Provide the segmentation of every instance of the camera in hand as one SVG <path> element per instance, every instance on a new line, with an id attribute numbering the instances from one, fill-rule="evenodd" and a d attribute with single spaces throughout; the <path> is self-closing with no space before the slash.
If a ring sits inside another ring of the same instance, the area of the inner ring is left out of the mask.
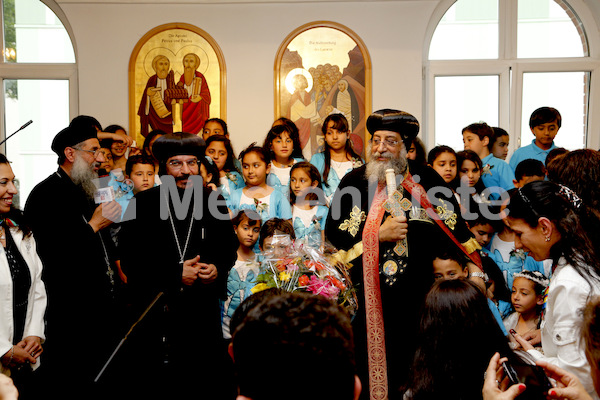
<path id="1" fill-rule="evenodd" d="M 518 384 L 522 383 L 526 385 L 526 389 L 519 397 L 519 399 L 540 400 L 545 399 L 549 389 L 553 387 L 544 370 L 540 366 L 523 363 L 515 363 L 503 362 L 503 368 L 511 383 L 512 384 Z"/>

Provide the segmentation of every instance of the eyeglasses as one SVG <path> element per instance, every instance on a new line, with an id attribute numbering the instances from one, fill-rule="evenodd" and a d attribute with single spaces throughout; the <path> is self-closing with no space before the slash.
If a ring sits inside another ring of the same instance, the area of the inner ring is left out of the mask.
<path id="1" fill-rule="evenodd" d="M 182 168 L 184 163 L 190 168 L 192 168 L 197 167 L 198 163 L 198 159 L 190 159 L 192 160 L 183 161 L 177 160 L 173 160 L 168 163 L 173 169 L 178 170 Z"/>
<path id="2" fill-rule="evenodd" d="M 95 159 L 96 158 L 97 158 L 99 154 L 103 154 L 101 150 L 102 149 L 88 150 L 84 149 L 74 148 L 75 150 L 87 152 L 93 155 Z"/>
<path id="3" fill-rule="evenodd" d="M 395 148 L 400 142 L 400 141 L 392 139 L 386 138 L 386 139 L 382 141 L 382 140 L 378 138 L 374 138 L 373 137 L 372 142 L 375 147 L 379 147 L 379 145 L 383 142 L 386 147 L 391 148 Z"/>

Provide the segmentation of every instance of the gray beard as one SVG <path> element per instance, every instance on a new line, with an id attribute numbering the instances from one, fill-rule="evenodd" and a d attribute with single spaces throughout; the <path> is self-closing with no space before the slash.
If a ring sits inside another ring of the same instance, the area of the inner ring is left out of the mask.
<path id="1" fill-rule="evenodd" d="M 89 198 L 93 198 L 94 194 L 97 189 L 95 182 L 98 178 L 98 174 L 94 172 L 92 168 L 82 157 L 76 156 L 75 160 L 72 167 L 70 176 L 72 181 L 78 186 L 82 189 Z"/>
<path id="2" fill-rule="evenodd" d="M 380 183 L 385 183 L 386 181 L 385 171 L 390 168 L 394 170 L 396 175 L 402 175 L 407 169 L 408 163 L 406 157 L 402 154 L 397 158 L 390 158 L 385 161 L 379 161 L 375 159 L 381 156 L 378 152 L 372 155 L 372 160 L 367 163 L 365 173 L 367 180 L 376 179 Z M 390 154 L 383 153 L 384 156 L 389 156 Z"/>

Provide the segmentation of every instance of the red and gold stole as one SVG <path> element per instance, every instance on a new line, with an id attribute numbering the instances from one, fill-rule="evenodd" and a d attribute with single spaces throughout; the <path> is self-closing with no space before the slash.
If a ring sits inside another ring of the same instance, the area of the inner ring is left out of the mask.
<path id="1" fill-rule="evenodd" d="M 387 199 L 386 186 L 380 183 L 374 197 L 364 226 L 362 238 L 363 242 L 363 267 L 367 340 L 370 398 L 376 400 L 388 398 L 388 383 L 383 314 L 380 288 L 379 265 L 379 230 L 385 210 L 382 205 Z"/>
<path id="2" fill-rule="evenodd" d="M 370 400 L 383 400 L 388 398 L 388 387 L 385 337 L 379 271 L 379 230 L 385 211 L 383 205 L 388 198 L 385 184 L 379 184 L 368 214 L 362 234 L 363 248 L 363 268 L 368 357 Z M 446 234 L 478 267 L 482 268 L 481 260 L 477 252 L 468 252 L 461 244 L 438 216 L 429 200 L 423 187 L 414 182 L 409 172 L 401 184 L 411 195 L 428 213 L 435 222 Z"/>

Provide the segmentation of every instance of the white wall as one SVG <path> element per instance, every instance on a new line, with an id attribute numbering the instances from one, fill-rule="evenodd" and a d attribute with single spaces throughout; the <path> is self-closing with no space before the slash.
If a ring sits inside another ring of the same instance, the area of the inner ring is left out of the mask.
<path id="1" fill-rule="evenodd" d="M 328 20 L 345 25 L 362 38 L 371 55 L 373 84 L 372 98 L 373 110 L 384 108 L 399 108 L 412 113 L 422 121 L 422 57 L 423 42 L 430 17 L 439 1 L 329 2 L 325 3 L 183 4 L 105 4 L 73 0 L 58 0 L 59 5 L 66 15 L 74 33 L 79 71 L 79 113 L 96 116 L 103 125 L 115 123 L 129 127 L 128 63 L 131 53 L 138 40 L 151 29 L 162 24 L 177 22 L 193 24 L 210 34 L 219 45 L 224 55 L 227 72 L 227 121 L 235 147 L 238 151 L 253 141 L 261 143 L 274 117 L 274 60 L 279 47 L 288 34 L 299 26 L 313 21 Z"/>
<path id="2" fill-rule="evenodd" d="M 237 152 L 253 141 L 261 143 L 274 117 L 274 61 L 279 46 L 289 33 L 300 26 L 313 21 L 326 20 L 344 24 L 364 40 L 371 57 L 372 69 L 372 109 L 397 108 L 413 113 L 427 130 L 424 106 L 423 52 L 437 22 L 452 0 L 392 0 L 386 1 L 332 0 L 328 2 L 281 0 L 230 0 L 226 3 L 213 0 L 113 0 L 106 2 L 95 0 L 55 0 L 66 16 L 73 30 L 79 70 L 79 113 L 95 115 L 103 125 L 115 123 L 129 127 L 128 63 L 132 50 L 141 37 L 156 26 L 177 22 L 193 24 L 207 32 L 219 45 L 224 55 L 227 73 L 227 120 Z M 590 8 L 589 3 L 600 3 L 599 0 L 569 0 L 586 27 L 593 58 L 597 60 L 600 47 L 599 33 L 600 6 Z M 596 149 L 600 145 L 600 136 L 594 127 L 600 126 L 600 103 L 592 102 L 590 112 L 590 145 Z"/>

